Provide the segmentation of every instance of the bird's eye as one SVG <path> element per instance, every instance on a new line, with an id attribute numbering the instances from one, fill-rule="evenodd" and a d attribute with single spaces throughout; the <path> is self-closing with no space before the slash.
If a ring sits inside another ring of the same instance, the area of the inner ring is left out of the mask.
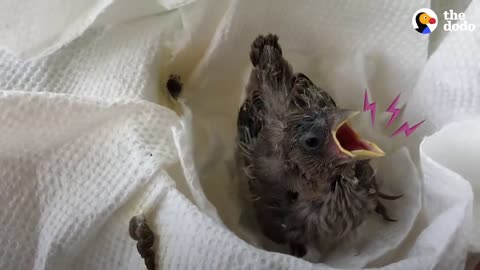
<path id="1" fill-rule="evenodd" d="M 317 137 L 313 135 L 307 135 L 303 140 L 303 145 L 306 149 L 311 150 L 313 150 L 319 147 L 320 145 L 320 139 Z"/>

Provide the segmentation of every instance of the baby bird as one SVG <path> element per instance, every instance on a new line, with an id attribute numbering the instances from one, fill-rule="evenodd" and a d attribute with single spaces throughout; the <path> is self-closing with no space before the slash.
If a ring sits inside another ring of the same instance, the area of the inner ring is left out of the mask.
<path id="1" fill-rule="evenodd" d="M 293 73 L 291 65 L 283 58 L 277 35 L 270 34 L 265 36 L 258 36 L 251 46 L 250 59 L 253 65 L 246 91 L 246 98 L 239 111 L 237 122 L 238 133 L 236 158 L 248 182 L 256 217 L 263 234 L 276 243 L 289 245 L 292 255 L 303 257 L 307 251 L 307 246 L 313 246 L 319 251 L 329 249 L 361 224 L 371 212 L 375 211 L 382 215 L 385 220 L 395 221 L 388 216 L 385 206 L 379 201 L 380 198 L 393 200 L 402 197 L 383 194 L 378 191 L 374 171 L 369 163 L 369 159 L 382 156 L 384 152 L 373 143 L 361 138 L 347 121 L 359 112 L 337 107 L 335 102 L 329 94 L 315 85 L 308 77 L 301 73 Z"/>

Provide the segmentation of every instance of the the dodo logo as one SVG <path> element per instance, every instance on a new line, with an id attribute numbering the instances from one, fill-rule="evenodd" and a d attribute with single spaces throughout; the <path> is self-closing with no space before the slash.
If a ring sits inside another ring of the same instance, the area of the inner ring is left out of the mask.
<path id="1" fill-rule="evenodd" d="M 437 16 L 433 10 L 427 8 L 423 8 L 416 11 L 412 18 L 412 24 L 415 30 L 420 33 L 423 34 L 429 34 L 435 30 L 437 26 L 438 22 L 438 20 Z"/>

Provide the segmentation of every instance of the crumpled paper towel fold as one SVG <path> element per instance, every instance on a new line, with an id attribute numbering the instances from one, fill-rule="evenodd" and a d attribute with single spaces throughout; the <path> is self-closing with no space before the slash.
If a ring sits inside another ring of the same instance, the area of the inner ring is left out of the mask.
<path id="1" fill-rule="evenodd" d="M 113 0 L 109 0 L 97 1 L 93 0 L 77 1 L 61 1 L 41 0 L 37 1 L 25 0 L 4 0 L 1 4 L 0 15 L 1 19 L 0 28 L 0 45 L 26 58 L 46 55 L 58 49 L 64 44 L 79 36 Z"/>
<path id="2" fill-rule="evenodd" d="M 480 136 L 476 136 L 480 130 L 480 117 L 474 117 L 470 119 L 452 123 L 446 126 L 431 136 L 425 139 L 421 147 L 422 152 L 431 159 L 431 162 L 435 162 L 437 166 L 449 171 L 453 174 L 452 178 L 469 182 L 473 190 L 475 197 L 480 196 L 480 171 L 477 166 L 480 159 Z M 469 238 L 472 250 L 476 252 L 480 252 L 480 231 L 477 229 L 471 231 Z M 480 206 L 477 199 L 473 208 L 473 222 L 472 227 L 476 228 L 480 227 Z"/>
<path id="3" fill-rule="evenodd" d="M 478 172 L 473 163 L 478 152 L 463 156 L 467 150 L 479 148 L 480 142 L 466 131 L 480 130 L 478 118 L 452 124 L 438 131 L 447 121 L 433 116 L 438 108 L 430 104 L 428 110 L 414 100 L 449 91 L 436 92 L 436 82 L 449 75 L 439 59 L 468 48 L 475 52 L 474 40 L 465 33 L 448 34 L 429 59 L 427 40 L 411 29 L 410 18 L 418 8 L 428 6 L 429 2 L 395 1 L 386 6 L 383 1 L 356 2 L 346 1 L 223 1 L 199 1 L 179 6 L 162 5 L 177 9 L 167 13 L 135 18 L 114 14 L 125 2 L 115 2 L 93 28 L 73 40 L 74 35 L 38 47 L 44 37 L 67 30 L 73 21 L 63 17 L 63 24 L 18 50 L 46 57 L 31 61 L 23 60 L 5 50 L 0 52 L 0 118 L 2 125 L 0 136 L 0 223 L 0 269 L 142 269 L 143 263 L 127 231 L 129 218 L 143 212 L 156 234 L 155 248 L 158 269 L 408 269 L 460 269 L 464 268 L 467 251 L 478 251 L 478 236 L 471 226 L 478 223 L 477 203 L 473 204 L 472 185 L 478 193 Z M 235 118 L 249 70 L 248 49 L 255 35 L 267 32 L 279 33 L 284 54 L 296 69 L 305 73 L 320 86 L 330 91 L 341 106 L 362 110 L 365 86 L 379 107 L 376 128 L 371 130 L 368 113 L 363 113 L 357 123 L 363 134 L 378 141 L 388 156 L 375 162 L 382 188 L 392 193 L 404 193 L 405 197 L 388 205 L 400 222 L 393 224 L 384 223 L 373 215 L 352 245 L 345 245 L 330 255 L 324 263 L 316 264 L 284 254 L 266 251 L 258 245 L 258 231 L 247 230 L 240 221 L 245 211 L 240 202 L 232 167 Z M 399 92 L 409 105 L 405 117 L 425 116 L 430 124 L 416 131 L 417 138 L 389 137 L 380 114 Z M 438 97 L 445 105 L 449 99 L 466 100 L 474 96 L 476 84 L 469 84 L 471 76 L 455 76 L 444 83 L 462 86 L 450 94 Z M 184 103 L 171 100 L 162 88 L 169 73 L 180 73 L 185 81 Z M 452 111 L 476 114 L 480 105 L 472 101 L 464 110 L 465 102 L 452 102 Z M 474 57 L 466 57 L 452 64 L 458 67 L 475 68 Z M 478 14 L 478 3 L 467 7 L 467 14 Z M 456 147 L 456 141 L 467 142 L 465 150 Z M 89 2 L 82 2 L 81 7 L 91 7 Z M 455 46 L 457 39 L 468 43 Z M 105 27 L 110 21 L 120 24 Z M 464 114 L 448 121 L 463 119 Z M 429 136 L 418 146 L 424 134 Z M 450 156 L 443 155 L 446 148 Z"/>
<path id="4" fill-rule="evenodd" d="M 195 0 L 153 0 L 131 1 L 117 0 L 111 9 L 108 9 L 114 1 L 108 0 L 56 1 L 52 0 L 3 0 L 0 4 L 0 48 L 8 49 L 24 59 L 34 59 L 48 55 L 59 49 L 79 36 L 100 17 L 98 24 L 108 24 L 117 22 L 121 19 L 126 20 L 168 11 L 188 4 Z"/>

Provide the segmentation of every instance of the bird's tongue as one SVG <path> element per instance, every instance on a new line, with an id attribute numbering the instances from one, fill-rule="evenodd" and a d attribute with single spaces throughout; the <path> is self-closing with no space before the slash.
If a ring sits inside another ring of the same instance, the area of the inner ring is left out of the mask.
<path id="1" fill-rule="evenodd" d="M 385 153 L 375 144 L 366 140 L 361 138 L 359 134 L 353 129 L 347 121 L 347 120 L 343 122 L 333 131 L 335 143 L 341 152 L 354 159 L 367 159 L 379 157 L 384 156 Z"/>

